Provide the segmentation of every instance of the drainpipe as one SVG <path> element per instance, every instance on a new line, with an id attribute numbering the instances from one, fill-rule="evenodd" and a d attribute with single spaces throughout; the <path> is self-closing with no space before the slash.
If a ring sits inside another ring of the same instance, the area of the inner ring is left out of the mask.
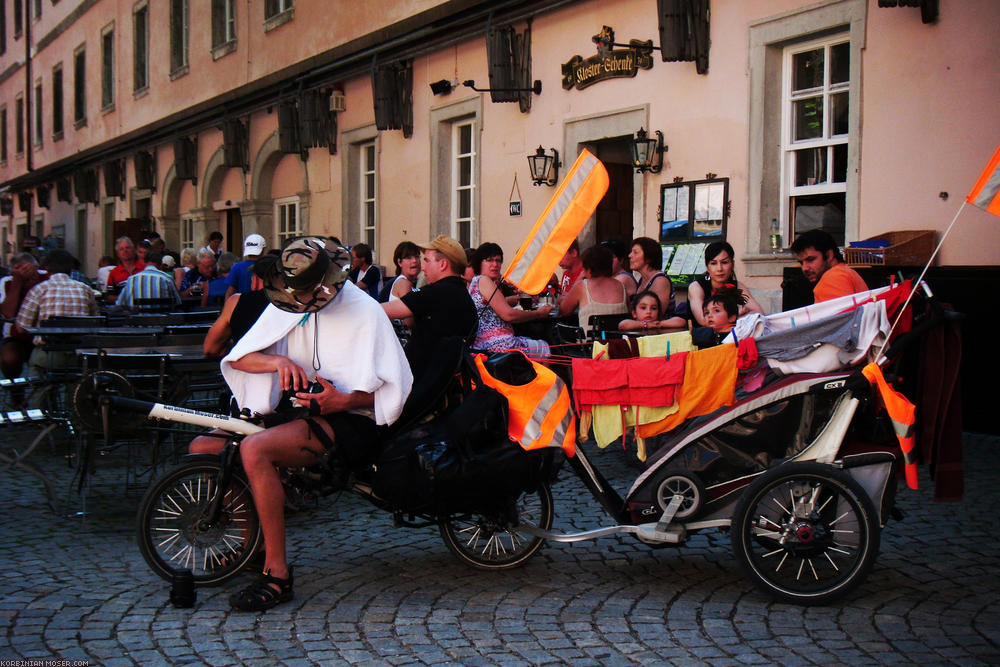
<path id="1" fill-rule="evenodd" d="M 32 82 L 31 9 L 30 2 L 24 2 L 23 9 L 23 16 L 25 52 L 25 77 L 26 87 L 24 97 L 24 120 L 23 129 L 25 133 L 25 157 L 26 171 L 29 173 L 33 171 L 33 135 L 34 127 L 32 109 L 32 101 L 33 91 Z M 33 225 L 33 203 L 34 197 L 30 197 L 26 213 L 26 232 L 28 236 L 34 234 Z M 19 2 L 23 0 L 14 0 Z"/>

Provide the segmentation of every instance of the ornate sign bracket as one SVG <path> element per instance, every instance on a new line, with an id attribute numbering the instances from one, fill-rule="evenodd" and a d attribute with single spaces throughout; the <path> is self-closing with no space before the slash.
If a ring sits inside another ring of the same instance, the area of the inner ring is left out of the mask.
<path id="1" fill-rule="evenodd" d="M 603 26 L 602 31 L 591 38 L 597 45 L 597 55 L 586 58 L 576 55 L 561 66 L 563 75 L 562 86 L 567 90 L 574 88 L 581 90 L 597 82 L 613 78 L 635 77 L 639 69 L 651 69 L 653 65 L 652 52 L 655 48 L 651 40 L 630 40 L 627 45 L 615 43 L 613 27 Z M 627 48 L 615 49 L 616 46 L 624 46 Z"/>

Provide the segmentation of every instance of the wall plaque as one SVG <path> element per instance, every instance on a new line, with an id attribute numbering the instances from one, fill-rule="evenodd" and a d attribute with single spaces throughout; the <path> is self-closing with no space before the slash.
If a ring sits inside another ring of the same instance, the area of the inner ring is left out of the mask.
<path id="1" fill-rule="evenodd" d="M 651 69 L 653 65 L 652 53 L 653 49 L 652 40 L 630 40 L 626 48 L 615 49 L 614 46 L 625 46 L 614 43 L 614 29 L 605 25 L 600 33 L 591 38 L 597 45 L 597 54 L 586 58 L 576 55 L 561 66 L 563 75 L 562 86 L 567 90 L 574 88 L 581 90 L 600 81 L 615 78 L 635 77 L 639 69 Z"/>

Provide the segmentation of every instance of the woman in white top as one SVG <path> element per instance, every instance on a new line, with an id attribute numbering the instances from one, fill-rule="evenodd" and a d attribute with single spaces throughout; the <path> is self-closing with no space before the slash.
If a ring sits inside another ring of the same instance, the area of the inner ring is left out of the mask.
<path id="1" fill-rule="evenodd" d="M 397 268 L 397 275 L 393 281 L 388 297 L 388 301 L 398 300 L 404 295 L 417 289 L 416 285 L 420 272 L 420 249 L 415 243 L 408 241 L 403 241 L 394 249 L 393 260 Z"/>
<path id="2" fill-rule="evenodd" d="M 589 318 L 594 315 L 615 315 L 628 313 L 626 288 L 622 283 L 612 277 L 613 265 L 613 255 L 610 250 L 602 246 L 596 246 L 586 249 L 581 256 L 583 267 L 583 279 L 578 281 L 559 304 L 559 316 L 566 316 L 579 307 L 578 319 L 580 327 L 586 331 L 590 328 Z"/>

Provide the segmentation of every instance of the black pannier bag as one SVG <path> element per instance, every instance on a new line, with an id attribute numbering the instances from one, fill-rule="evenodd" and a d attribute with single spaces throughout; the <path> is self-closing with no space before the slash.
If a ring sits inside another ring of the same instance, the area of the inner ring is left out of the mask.
<path id="1" fill-rule="evenodd" d="M 555 459 L 562 451 L 550 448 L 528 452 L 507 436 L 507 402 L 503 395 L 476 379 L 477 388 L 465 395 L 462 403 L 427 427 L 420 427 L 403 434 L 387 444 L 380 458 L 373 481 L 375 493 L 404 511 L 465 512 L 506 506 L 522 493 L 534 490 L 540 482 L 548 480 L 555 470 Z M 471 358 L 465 366 L 466 372 L 476 373 Z"/>

